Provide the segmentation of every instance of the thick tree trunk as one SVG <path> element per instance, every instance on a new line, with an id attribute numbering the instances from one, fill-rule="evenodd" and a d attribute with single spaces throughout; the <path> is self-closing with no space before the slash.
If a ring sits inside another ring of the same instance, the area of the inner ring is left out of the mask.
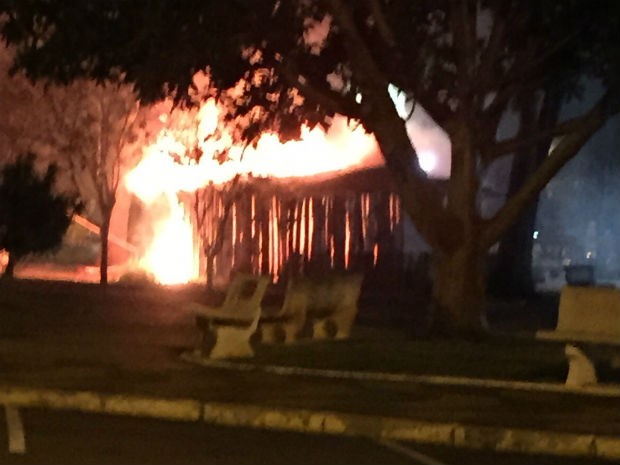
<path id="1" fill-rule="evenodd" d="M 104 212 L 104 217 L 100 229 L 100 241 L 101 245 L 100 262 L 100 284 L 104 286 L 108 284 L 108 268 L 109 246 L 109 232 L 110 228 L 111 210 L 108 214 Z"/>
<path id="2" fill-rule="evenodd" d="M 476 337 L 486 333 L 486 319 L 484 313 L 485 280 L 484 275 L 484 253 L 477 252 L 474 247 L 462 246 L 450 255 L 444 255 L 436 254 L 434 261 L 433 299 L 430 326 L 432 333 L 443 335 L 462 335 Z"/>
<path id="3" fill-rule="evenodd" d="M 500 244 L 496 259 L 493 265 L 493 272 L 490 277 L 489 289 L 492 294 L 501 297 L 527 297 L 535 293 L 532 271 L 533 230 L 535 230 L 538 200 L 536 200 L 533 206 L 528 209 L 510 230 Z"/>
<path id="4" fill-rule="evenodd" d="M 461 233 L 453 236 L 452 247 L 435 247 L 432 315 L 432 331 L 442 335 L 480 338 L 486 332 L 486 325 L 483 310 L 486 287 L 484 269 L 486 254 L 486 248 L 479 245 L 480 219 L 477 204 L 479 181 L 476 172 L 477 159 L 474 141 L 474 129 L 470 124 L 469 112 L 464 110 L 470 107 L 466 103 L 455 119 L 456 123 L 451 132 L 452 152 L 451 174 L 447 190 L 446 209 L 459 219 Z"/>

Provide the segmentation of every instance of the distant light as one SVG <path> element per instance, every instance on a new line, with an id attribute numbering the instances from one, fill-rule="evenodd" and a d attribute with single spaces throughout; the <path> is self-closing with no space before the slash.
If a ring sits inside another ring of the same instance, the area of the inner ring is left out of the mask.
<path id="1" fill-rule="evenodd" d="M 435 153 L 431 150 L 422 150 L 417 152 L 419 165 L 426 173 L 433 171 L 437 164 L 437 157 Z"/>
<path id="2" fill-rule="evenodd" d="M 534 240 L 538 239 L 539 235 L 539 232 L 538 231 L 534 231 L 533 234 L 533 239 L 536 239 Z"/>
<path id="3" fill-rule="evenodd" d="M 593 254 L 591 251 L 588 251 L 586 255 L 587 260 L 588 259 L 592 258 Z"/>
<path id="4" fill-rule="evenodd" d="M 357 93 L 355 97 L 355 100 L 357 104 L 361 104 L 362 100 L 362 96 L 361 93 Z"/>

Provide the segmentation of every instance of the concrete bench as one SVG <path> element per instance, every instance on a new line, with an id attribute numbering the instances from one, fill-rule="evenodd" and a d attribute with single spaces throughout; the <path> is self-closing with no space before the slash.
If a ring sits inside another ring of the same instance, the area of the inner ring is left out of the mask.
<path id="1" fill-rule="evenodd" d="M 202 333 L 201 345 L 198 349 L 202 356 L 214 359 L 240 357 L 250 357 L 254 355 L 250 342 L 251 335 L 256 331 L 261 310 L 260 303 L 270 280 L 269 276 L 258 276 L 239 272 L 233 279 L 228 289 L 223 304 L 219 307 L 211 307 L 194 302 L 187 305 L 186 309 L 195 314 L 197 324 Z"/>
<path id="2" fill-rule="evenodd" d="M 557 325 L 554 331 L 538 331 L 536 337 L 540 339 L 562 341 L 566 343 L 565 352 L 569 365 L 569 369 L 566 381 L 566 386 L 583 386 L 597 383 L 597 376 L 595 366 L 592 359 L 596 348 L 603 346 L 607 349 L 611 349 L 615 362 L 620 346 L 620 289 L 600 287 L 565 286 L 561 292 Z"/>
<path id="3" fill-rule="evenodd" d="M 341 339 L 348 338 L 358 310 L 357 302 L 360 296 L 363 274 L 350 274 L 348 275 L 332 275 L 317 281 L 312 281 L 309 285 L 309 298 L 307 312 L 308 323 L 312 326 L 313 339 L 323 339 L 330 338 Z"/>
<path id="4" fill-rule="evenodd" d="M 309 298 L 309 281 L 299 278 L 293 278 L 288 282 L 282 305 L 277 306 L 263 305 L 259 322 L 258 335 L 257 340 L 264 343 L 290 343 L 296 341 L 304 326 L 306 319 L 306 311 Z"/>

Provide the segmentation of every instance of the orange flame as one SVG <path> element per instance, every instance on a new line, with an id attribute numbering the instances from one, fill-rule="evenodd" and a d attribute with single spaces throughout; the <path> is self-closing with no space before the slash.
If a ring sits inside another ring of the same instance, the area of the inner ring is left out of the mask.
<path id="1" fill-rule="evenodd" d="M 198 263 L 196 250 L 194 246 L 193 228 L 186 216 L 182 206 L 174 199 L 169 199 L 170 213 L 156 226 L 156 234 L 149 248 L 140 261 L 140 266 L 152 274 L 158 283 L 168 285 L 186 283 L 198 278 Z"/>
<path id="2" fill-rule="evenodd" d="M 265 177 L 299 177 L 347 169 L 358 166 L 368 166 L 380 164 L 376 141 L 359 126 L 352 125 L 343 117 L 336 117 L 328 133 L 317 127 L 312 130 L 303 126 L 300 140 L 281 143 L 275 134 L 266 133 L 261 136 L 255 148 L 244 148 L 234 144 L 231 135 L 225 131 L 217 137 L 208 137 L 214 134 L 218 125 L 219 113 L 217 107 L 212 99 L 201 106 L 193 121 L 186 115 L 180 128 L 162 130 L 154 144 L 145 148 L 143 160 L 126 176 L 125 181 L 129 191 L 135 193 L 147 206 L 164 193 L 170 207 L 155 227 L 155 236 L 146 253 L 139 262 L 141 267 L 154 276 L 156 281 L 162 284 L 175 284 L 188 282 L 198 277 L 198 254 L 192 226 L 177 198 L 178 192 L 192 192 L 209 183 L 221 184 L 231 179 L 237 174 Z M 193 140 L 203 153 L 199 160 L 190 160 L 184 155 L 192 150 L 184 141 Z M 209 155 L 225 149 L 229 152 L 229 159 L 222 164 Z M 160 121 L 165 121 L 168 115 L 162 115 Z M 179 160 L 172 158 L 173 153 Z"/>

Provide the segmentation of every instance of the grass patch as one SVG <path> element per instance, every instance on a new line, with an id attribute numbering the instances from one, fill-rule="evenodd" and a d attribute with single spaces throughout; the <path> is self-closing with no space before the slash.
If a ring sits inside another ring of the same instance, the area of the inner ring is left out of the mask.
<path id="1" fill-rule="evenodd" d="M 562 381 L 566 377 L 567 367 L 562 345 L 514 338 L 492 339 L 482 342 L 473 342 L 461 340 L 417 340 L 373 339 L 365 338 L 346 341 L 334 341 L 302 343 L 290 346 L 262 346 L 258 348 L 255 363 L 325 369 L 336 369 L 394 373 L 410 373 L 414 374 L 475 377 L 491 379 L 504 379 L 538 381 Z"/>
<path id="2" fill-rule="evenodd" d="M 480 378 L 559 382 L 566 378 L 567 364 L 563 351 L 563 344 L 536 340 L 532 337 L 497 336 L 478 342 L 450 339 L 414 340 L 404 337 L 402 331 L 370 326 L 356 325 L 352 339 L 344 341 L 306 341 L 291 345 L 259 345 L 252 363 L 302 367 L 309 368 L 474 377 Z M 17 280 L 0 285 L 0 337 L 8 338 L 23 335 L 29 337 L 38 332 L 74 333 L 82 328 L 108 328 L 99 336 L 105 344 L 105 338 L 129 328 L 128 336 L 143 337 L 147 335 L 147 330 L 134 328 L 148 328 L 148 338 L 143 341 L 174 341 L 175 345 L 187 339 L 187 349 L 198 339 L 198 329 L 194 329 L 193 317 L 182 309 L 187 302 L 200 299 L 205 291 L 199 286 L 167 288 L 151 285 L 136 286 L 110 285 L 105 289 L 97 285 L 55 282 Z M 601 370 L 601 381 L 616 381 L 620 378 L 618 370 Z M 184 335 L 195 333 L 197 338 L 191 342 Z"/>

